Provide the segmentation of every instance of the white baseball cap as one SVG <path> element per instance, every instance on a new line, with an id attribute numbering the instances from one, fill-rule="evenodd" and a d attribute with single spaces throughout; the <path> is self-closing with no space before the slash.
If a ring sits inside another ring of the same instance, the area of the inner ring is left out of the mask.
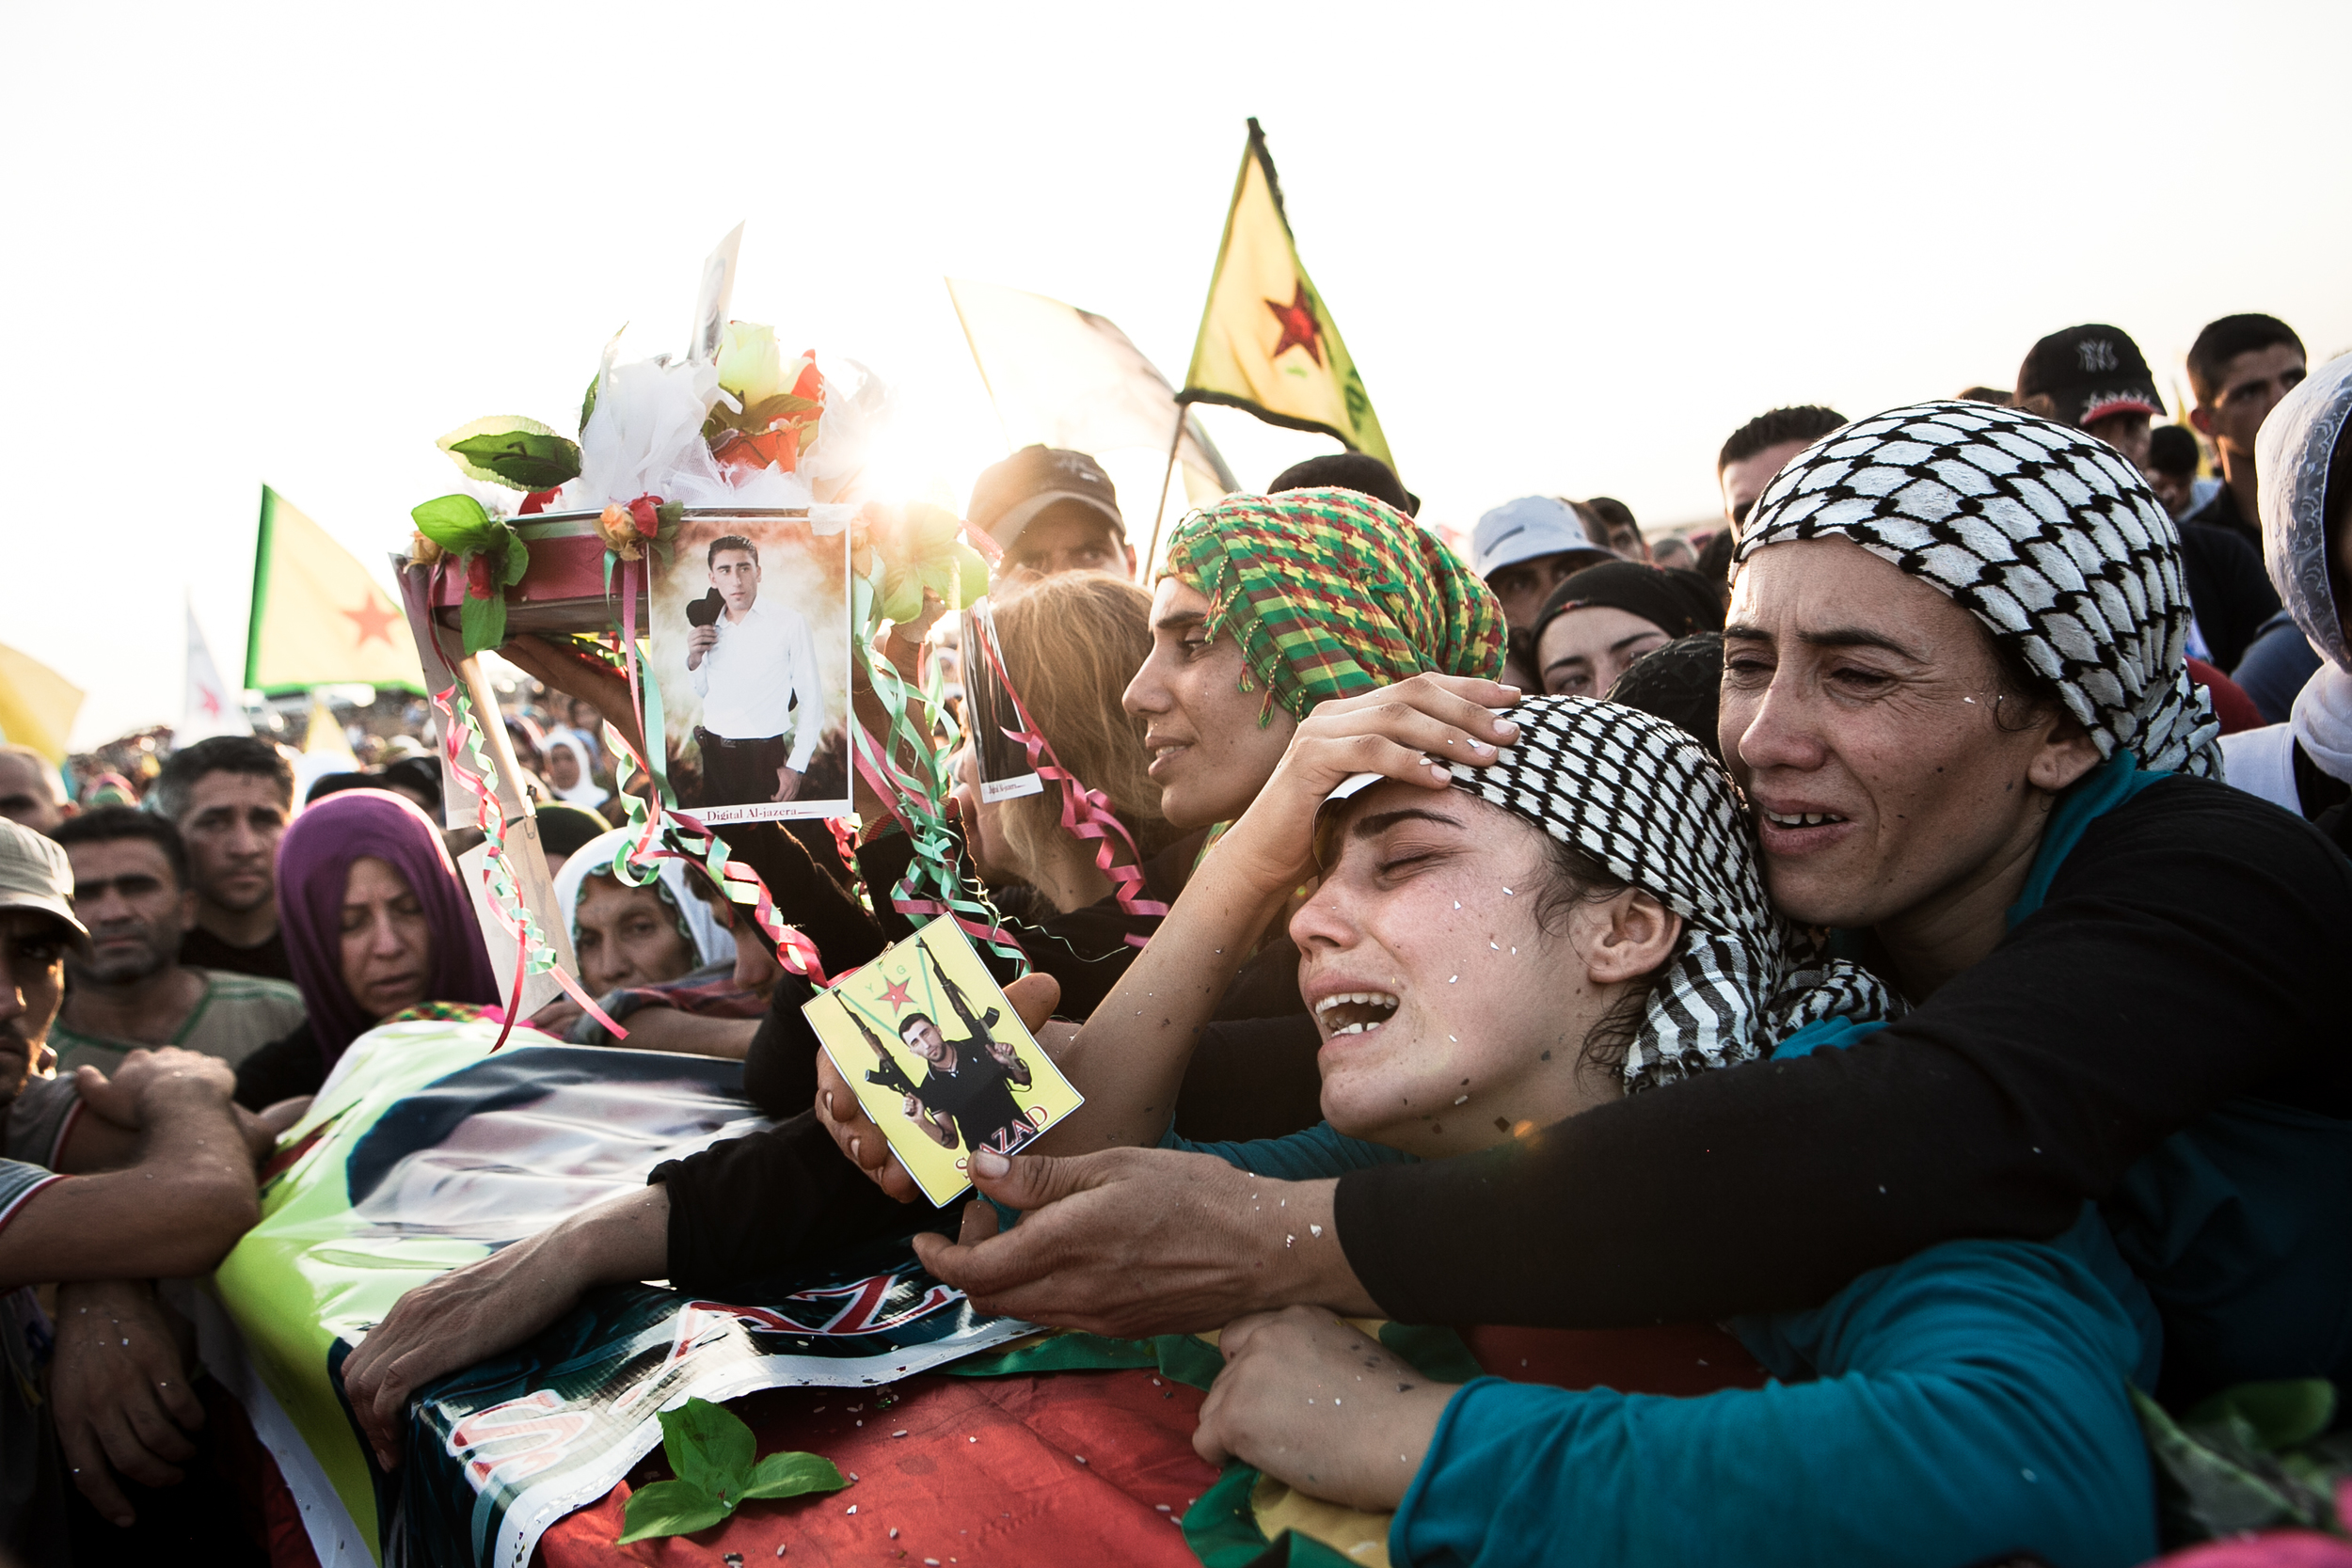
<path id="1" fill-rule="evenodd" d="M 1591 558 L 1575 563 L 1580 566 L 1620 557 L 1602 541 L 1589 536 L 1581 514 L 1557 497 L 1527 496 L 1505 503 L 1482 515 L 1472 532 L 1473 569 L 1481 579 L 1488 578 L 1501 568 L 1533 559 L 1569 551 Z"/>

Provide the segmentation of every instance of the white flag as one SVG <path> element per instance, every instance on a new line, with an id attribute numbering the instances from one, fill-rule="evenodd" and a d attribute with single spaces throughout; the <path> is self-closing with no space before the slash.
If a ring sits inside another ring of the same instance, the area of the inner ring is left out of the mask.
<path id="1" fill-rule="evenodd" d="M 1052 298 L 1000 286 L 950 278 L 946 280 L 985 384 L 1013 449 L 1035 443 L 1102 456 L 1123 451 L 1148 452 L 1164 465 L 1179 415 L 1172 386 L 1113 322 Z M 1188 415 L 1177 457 L 1184 471 L 1184 495 L 1197 506 L 1241 488 L 1196 417 Z M 1131 528 L 1141 521 L 1137 509 L 1128 510 Z M 1150 474 L 1155 487 L 1160 475 L 1156 464 Z"/>
<path id="2" fill-rule="evenodd" d="M 186 675 L 183 718 L 173 733 L 175 745 L 183 746 L 213 736 L 251 733 L 248 719 L 238 698 L 226 688 L 205 641 L 191 602 L 186 604 Z"/>

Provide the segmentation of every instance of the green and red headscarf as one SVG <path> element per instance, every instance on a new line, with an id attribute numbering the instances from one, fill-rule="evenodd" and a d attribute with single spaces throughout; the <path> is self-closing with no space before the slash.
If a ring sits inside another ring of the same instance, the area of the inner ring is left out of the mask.
<path id="1" fill-rule="evenodd" d="M 1323 488 L 1229 497 L 1184 517 L 1170 540 L 1163 569 L 1210 599 L 1205 633 L 1237 637 L 1248 674 L 1269 700 L 1301 720 L 1324 700 L 1358 695 L 1425 672 L 1499 679 L 1504 658 L 1503 617 L 1496 597 L 1437 536 L 1377 499 L 1345 489 Z"/>

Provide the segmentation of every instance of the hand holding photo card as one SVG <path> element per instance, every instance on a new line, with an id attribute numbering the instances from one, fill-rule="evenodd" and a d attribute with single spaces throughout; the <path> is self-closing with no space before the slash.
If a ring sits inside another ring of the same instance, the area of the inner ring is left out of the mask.
<path id="1" fill-rule="evenodd" d="M 942 916 L 804 1005 L 803 1011 L 842 1077 L 853 1086 L 866 1116 L 884 1131 L 894 1152 L 933 1205 L 945 1206 L 969 1188 L 968 1163 L 972 1150 L 982 1146 L 1010 1155 L 1081 1106 L 1083 1098 L 1040 1048 L 954 920 Z"/>

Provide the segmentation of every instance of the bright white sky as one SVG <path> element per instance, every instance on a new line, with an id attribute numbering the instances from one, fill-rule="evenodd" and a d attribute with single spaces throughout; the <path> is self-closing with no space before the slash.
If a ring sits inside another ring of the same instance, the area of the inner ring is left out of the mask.
<path id="1" fill-rule="evenodd" d="M 1713 512 L 1712 453 L 1735 425 L 1773 404 L 1825 401 L 1852 416 L 1981 381 L 2006 386 L 2036 336 L 2098 319 L 2134 334 L 2169 393 L 2196 328 L 2217 314 L 2259 309 L 2287 318 L 2320 356 L 2352 346 L 2352 218 L 2341 120 L 2352 6 L 2249 3 L 1494 7 L 1218 5 L 505 6 L 8 8 L 0 13 L 1 423 L 8 473 L 0 635 L 87 688 L 77 744 L 178 715 L 183 589 L 231 680 L 241 666 L 258 489 L 266 480 L 373 563 L 407 536 L 406 508 L 452 486 L 434 436 L 484 413 L 526 413 L 568 430 L 604 340 L 626 321 L 630 357 L 683 346 L 700 259 L 738 219 L 749 219 L 734 314 L 775 324 L 788 346 L 867 361 L 901 388 L 894 468 L 907 490 L 957 499 L 1004 444 L 940 280 L 946 274 L 1034 289 L 1113 317 L 1173 379 L 1184 372 L 1249 114 L 1265 123 L 1305 260 L 1349 342 L 1423 515 L 1457 522 L 1526 492 L 1617 495 L 1652 525 Z M 1211 410 L 1212 429 L 1246 485 L 1329 443 Z"/>

